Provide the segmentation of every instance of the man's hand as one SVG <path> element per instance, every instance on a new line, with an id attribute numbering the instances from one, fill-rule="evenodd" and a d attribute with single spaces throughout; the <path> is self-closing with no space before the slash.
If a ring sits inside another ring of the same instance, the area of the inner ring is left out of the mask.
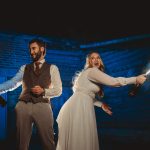
<path id="1" fill-rule="evenodd" d="M 112 115 L 112 113 L 111 109 L 106 103 L 102 103 L 101 109 L 102 107 L 103 111 L 105 111 L 107 114 Z"/>
<path id="2" fill-rule="evenodd" d="M 4 98 L 0 96 L 0 104 L 3 108 L 7 103 L 4 99 Z"/>
<path id="3" fill-rule="evenodd" d="M 41 87 L 37 85 L 38 86 L 33 86 L 35 87 L 31 88 L 31 92 L 36 95 L 41 95 L 44 91 L 45 90 Z"/>

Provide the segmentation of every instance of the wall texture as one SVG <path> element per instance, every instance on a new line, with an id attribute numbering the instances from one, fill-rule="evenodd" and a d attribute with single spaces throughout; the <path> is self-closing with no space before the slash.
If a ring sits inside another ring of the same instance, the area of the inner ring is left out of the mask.
<path id="1" fill-rule="evenodd" d="M 100 54 L 103 60 L 105 67 L 105 72 L 112 76 L 116 77 L 121 76 L 128 77 L 135 76 L 139 74 L 144 73 L 149 68 L 150 54 L 150 50 L 149 37 L 145 36 L 141 36 L 141 38 L 130 38 L 122 40 L 118 39 L 113 42 L 113 40 L 105 42 L 85 43 L 84 44 L 78 41 L 74 41 L 69 39 L 60 39 L 44 37 L 39 37 L 47 41 L 47 53 L 46 58 L 47 62 L 57 65 L 60 71 L 61 76 L 63 84 L 63 93 L 60 97 L 52 99 L 52 103 L 54 115 L 55 120 L 61 107 L 67 99 L 71 96 L 72 92 L 71 88 L 72 84 L 72 79 L 76 72 L 79 71 L 83 68 L 85 62 L 85 58 L 88 52 L 92 50 L 97 50 Z M 140 141 L 143 142 L 150 142 L 150 102 L 149 95 L 150 97 L 149 79 L 147 82 L 141 87 L 140 91 L 137 96 L 133 97 L 129 97 L 128 93 L 132 86 L 130 85 L 120 88 L 104 87 L 105 96 L 102 100 L 109 104 L 112 108 L 113 114 L 111 117 L 106 114 L 99 108 L 95 107 L 96 116 L 97 120 L 97 125 L 100 139 L 115 141 L 129 141 L 136 142 Z M 11 79 L 16 73 L 22 64 L 26 64 L 31 62 L 28 49 L 28 41 L 33 38 L 38 37 L 34 35 L 10 34 L 0 33 L 0 78 Z M 21 91 L 21 86 L 19 88 L 13 91 L 7 93 L 7 115 L 6 113 L 7 121 L 7 136 L 11 139 L 15 132 L 15 121 L 14 108 L 18 100 L 17 99 Z M 55 121 L 54 128 L 57 136 L 57 125 Z M 36 135 L 36 128 L 35 133 Z"/>

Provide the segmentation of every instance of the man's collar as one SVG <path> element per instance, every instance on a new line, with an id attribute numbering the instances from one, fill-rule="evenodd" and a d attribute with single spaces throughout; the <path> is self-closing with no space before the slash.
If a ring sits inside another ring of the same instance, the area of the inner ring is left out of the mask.
<path id="1" fill-rule="evenodd" d="M 43 59 L 39 62 L 43 64 L 45 61 L 45 59 Z"/>
<path id="2" fill-rule="evenodd" d="M 45 59 L 43 59 L 39 61 L 41 65 L 42 64 L 45 62 Z"/>

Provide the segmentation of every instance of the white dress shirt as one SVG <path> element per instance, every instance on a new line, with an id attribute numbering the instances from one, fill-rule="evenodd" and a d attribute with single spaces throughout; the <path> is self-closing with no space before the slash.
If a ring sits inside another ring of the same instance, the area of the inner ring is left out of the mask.
<path id="1" fill-rule="evenodd" d="M 51 80 L 51 84 L 49 88 L 47 89 L 45 89 L 45 95 L 42 97 L 47 98 L 51 98 L 56 97 L 61 95 L 62 91 L 62 82 L 61 80 L 59 71 L 57 66 L 52 64 L 50 68 Z M 19 70 L 13 78 L 1 84 L 0 85 L 0 94 L 6 93 L 7 91 L 11 91 L 15 89 L 21 85 L 22 83 L 25 67 L 27 65 L 22 65 L 24 66 L 21 66 Z M 39 62 L 41 62 L 40 67 L 42 67 L 42 66 L 45 61 L 45 59 L 44 59 Z M 34 67 L 35 69 L 35 64 Z"/>

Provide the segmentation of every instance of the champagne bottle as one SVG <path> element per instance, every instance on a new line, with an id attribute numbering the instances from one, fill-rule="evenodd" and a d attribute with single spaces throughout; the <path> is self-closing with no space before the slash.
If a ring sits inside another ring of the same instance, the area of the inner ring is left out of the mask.
<path id="1" fill-rule="evenodd" d="M 141 84 L 135 84 L 133 87 L 133 89 L 132 87 L 129 93 L 129 96 L 135 96 L 138 92 L 141 86 Z M 146 79 L 150 73 L 150 70 L 148 70 L 145 75 Z"/>
<path id="2" fill-rule="evenodd" d="M 140 84 L 137 84 L 132 87 L 130 93 L 129 91 L 129 96 L 135 96 L 138 92 L 141 86 Z"/>

